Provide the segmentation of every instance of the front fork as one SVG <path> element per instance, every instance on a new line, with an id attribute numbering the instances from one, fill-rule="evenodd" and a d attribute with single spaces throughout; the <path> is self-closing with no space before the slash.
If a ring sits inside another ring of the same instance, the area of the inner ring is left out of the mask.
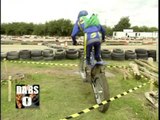
<path id="1" fill-rule="evenodd" d="M 91 78 L 94 79 L 95 75 L 98 74 L 104 73 L 105 75 L 105 65 L 98 65 L 94 66 L 91 70 Z"/>

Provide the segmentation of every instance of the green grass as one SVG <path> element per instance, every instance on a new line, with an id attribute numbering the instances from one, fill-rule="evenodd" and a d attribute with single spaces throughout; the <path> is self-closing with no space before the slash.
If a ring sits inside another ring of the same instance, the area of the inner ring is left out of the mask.
<path id="1" fill-rule="evenodd" d="M 14 72 L 24 72 L 26 77 L 25 76 L 25 80 L 15 82 L 14 80 L 12 83 L 12 101 L 8 102 L 7 86 L 7 82 L 3 82 L 1 85 L 1 115 L 3 120 L 22 120 L 20 119 L 27 120 L 58 120 L 65 117 L 69 115 L 80 111 L 86 108 L 93 106 L 95 103 L 94 98 L 90 84 L 82 82 L 80 75 L 77 74 L 78 68 L 73 66 L 71 67 L 51 66 L 47 65 L 25 64 L 11 63 L 7 62 L 7 67 L 9 75 Z M 149 85 L 139 89 L 138 90 L 110 103 L 109 110 L 105 113 L 101 113 L 97 110 L 94 110 L 86 114 L 84 114 L 79 117 L 75 118 L 75 120 L 158 120 L 158 111 L 149 106 L 148 102 L 144 96 L 144 93 L 149 91 Z M 15 84 L 40 84 L 40 109 L 27 109 L 19 110 L 15 108 Z M 123 75 L 113 68 L 108 71 L 115 74 L 115 77 L 108 78 L 110 92 L 110 96 L 112 97 L 125 91 L 129 89 L 139 85 L 145 82 L 144 80 L 135 80 L 134 78 L 129 80 L 123 80 Z M 55 61 L 52 63 L 76 64 L 78 64 L 79 60 L 64 60 L 60 61 Z M 127 61 L 123 62 L 113 61 L 108 61 L 108 65 L 127 65 L 130 63 Z M 3 73 L 4 70 L 4 64 L 2 61 L 2 65 L 1 69 Z M 156 86 L 154 89 L 157 90 Z"/>

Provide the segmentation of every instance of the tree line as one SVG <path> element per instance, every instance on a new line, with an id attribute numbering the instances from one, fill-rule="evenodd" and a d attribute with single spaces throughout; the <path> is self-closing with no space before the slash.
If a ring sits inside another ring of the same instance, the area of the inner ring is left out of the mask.
<path id="1" fill-rule="evenodd" d="M 59 20 L 55 20 L 47 22 L 43 24 L 38 24 L 30 23 L 20 22 L 6 23 L 2 23 L 1 26 L 1 34 L 6 35 L 15 35 L 19 36 L 24 35 L 32 35 L 47 36 L 45 35 L 54 36 L 70 36 L 72 31 L 73 26 L 74 24 L 70 21 L 72 20 L 66 19 L 57 19 Z M 140 26 L 131 26 L 129 17 L 122 17 L 118 23 L 113 27 L 111 27 L 104 25 L 103 26 L 106 30 L 106 35 L 108 36 L 112 36 L 114 30 L 115 31 L 123 31 L 123 29 L 133 29 L 134 32 L 151 32 L 158 31 L 158 28 L 154 27 Z M 78 35 L 82 35 L 83 34 L 82 32 Z"/>

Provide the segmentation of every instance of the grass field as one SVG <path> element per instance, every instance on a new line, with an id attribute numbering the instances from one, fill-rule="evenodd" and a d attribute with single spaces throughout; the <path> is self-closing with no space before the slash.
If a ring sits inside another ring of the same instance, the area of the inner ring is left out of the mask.
<path id="1" fill-rule="evenodd" d="M 8 103 L 8 95 L 7 82 L 3 82 L 1 85 L 1 116 L 2 120 L 58 120 L 63 118 L 69 115 L 80 111 L 86 108 L 93 106 L 95 103 L 94 98 L 90 84 L 82 82 L 82 81 L 78 72 L 78 67 L 74 67 L 54 66 L 41 65 L 31 64 L 23 64 L 13 63 L 7 62 L 7 70 L 9 75 L 20 72 L 25 74 L 25 79 L 17 82 L 13 81 L 12 84 L 12 101 Z M 148 85 L 133 92 L 121 98 L 110 103 L 109 110 L 105 113 L 101 113 L 97 110 L 94 110 L 88 113 L 75 118 L 75 120 L 158 120 L 158 110 L 151 107 L 145 97 L 144 93 L 149 91 L 149 83 Z M 15 85 L 20 83 L 27 84 L 40 84 L 40 109 L 26 109 L 20 110 L 15 108 Z M 116 69 L 106 69 L 107 72 L 114 74 L 114 76 L 108 78 L 110 92 L 110 96 L 112 97 L 125 91 L 129 89 L 137 86 L 147 81 L 142 80 L 136 80 L 133 78 L 129 80 L 123 80 L 123 75 Z M 78 64 L 79 60 L 63 60 L 61 61 L 53 61 L 56 63 Z M 108 61 L 108 65 L 122 65 L 122 62 L 114 61 Z M 5 72 L 4 65 L 1 61 L 1 74 Z M 130 63 L 124 60 L 123 65 L 127 65 Z M 159 88 L 154 87 L 155 91 Z"/>

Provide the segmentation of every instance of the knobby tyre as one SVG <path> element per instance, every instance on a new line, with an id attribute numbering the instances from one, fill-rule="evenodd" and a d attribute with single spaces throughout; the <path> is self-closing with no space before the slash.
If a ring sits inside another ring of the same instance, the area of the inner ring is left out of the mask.
<path id="1" fill-rule="evenodd" d="M 83 54 L 80 59 L 79 66 L 79 70 L 81 77 L 82 78 L 85 83 L 86 81 L 86 70 L 85 72 L 86 64 L 86 59 L 84 59 Z"/>
<path id="2" fill-rule="evenodd" d="M 109 89 L 108 81 L 107 80 L 104 73 L 98 73 L 100 74 L 96 74 L 94 78 L 94 80 L 92 84 L 92 88 L 94 92 L 95 96 L 95 100 L 97 104 L 98 104 L 104 101 L 104 100 L 108 100 L 110 98 Z M 105 112 L 108 110 L 109 106 L 110 103 L 108 103 L 99 107 L 99 111 L 104 113 Z"/>

